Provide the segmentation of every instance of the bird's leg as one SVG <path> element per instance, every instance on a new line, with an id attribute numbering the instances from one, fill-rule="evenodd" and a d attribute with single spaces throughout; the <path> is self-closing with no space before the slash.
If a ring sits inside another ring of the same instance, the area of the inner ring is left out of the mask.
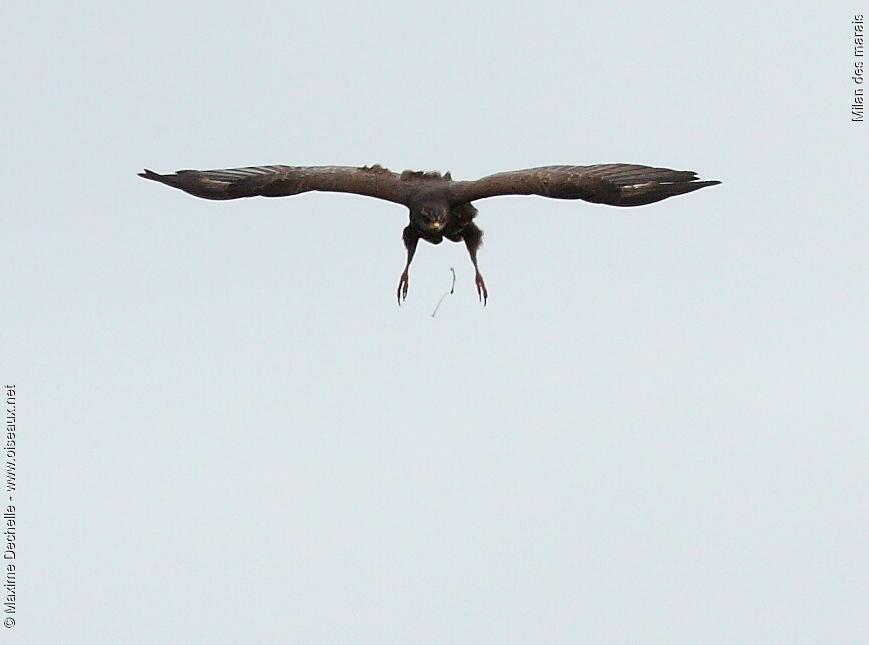
<path id="1" fill-rule="evenodd" d="M 477 251 L 482 243 L 483 231 L 476 226 L 473 222 L 469 222 L 465 227 L 462 232 L 463 237 L 471 260 L 475 269 L 475 281 L 479 299 L 485 305 L 487 304 L 488 292 L 482 275 L 479 270 L 477 259 Z"/>
<path id="2" fill-rule="evenodd" d="M 409 268 L 417 247 L 418 242 L 420 238 L 418 234 L 408 225 L 403 232 L 402 238 L 407 251 L 407 258 L 405 267 L 400 279 L 397 291 L 397 297 L 398 305 L 401 305 L 402 299 L 406 300 L 409 284 Z"/>

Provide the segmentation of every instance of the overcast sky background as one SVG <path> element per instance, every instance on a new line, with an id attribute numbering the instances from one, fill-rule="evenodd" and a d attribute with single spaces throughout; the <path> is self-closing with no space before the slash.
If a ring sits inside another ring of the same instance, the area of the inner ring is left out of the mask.
<path id="1" fill-rule="evenodd" d="M 1 378 L 18 386 L 18 623 L 5 639 L 22 643 L 592 643 L 857 643 L 869 633 L 869 477 L 867 471 L 869 280 L 865 125 L 850 123 L 853 6 L 846 3 L 567 3 L 271 3 L 154 1 L 134 3 L 6 3 L 3 8 L 2 311 Z M 209 202 L 139 179 L 135 172 L 277 163 L 451 170 L 458 179 L 537 165 L 610 161 L 689 168 L 724 185 L 634 210 L 520 196 L 477 202 L 486 239 L 479 259 L 491 293 L 487 309 L 477 303 L 470 263 L 461 245 L 419 246 L 405 307 L 395 306 L 407 210 L 379 200 L 317 192 L 280 200 Z M 457 271 L 456 293 L 429 315 L 450 282 L 450 266 Z"/>

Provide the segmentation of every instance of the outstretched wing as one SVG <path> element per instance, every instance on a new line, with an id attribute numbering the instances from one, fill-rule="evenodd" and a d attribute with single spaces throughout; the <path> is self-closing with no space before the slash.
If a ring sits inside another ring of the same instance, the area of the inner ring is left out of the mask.
<path id="1" fill-rule="evenodd" d="M 172 174 L 163 175 L 146 170 L 138 175 L 177 188 L 198 197 L 216 200 L 225 200 L 256 196 L 276 197 L 293 195 L 310 191 L 325 191 L 354 193 L 404 204 L 407 196 L 407 185 L 400 180 L 399 175 L 377 165 L 363 168 L 339 166 L 297 167 L 277 165 L 229 169 L 207 170 L 180 170 Z"/>
<path id="2" fill-rule="evenodd" d="M 618 163 L 586 166 L 548 166 L 494 174 L 475 181 L 453 182 L 454 197 L 462 202 L 502 195 L 537 195 L 560 199 L 576 199 L 618 206 L 636 206 L 651 203 L 720 183 L 719 181 L 699 181 L 695 172 Z"/>

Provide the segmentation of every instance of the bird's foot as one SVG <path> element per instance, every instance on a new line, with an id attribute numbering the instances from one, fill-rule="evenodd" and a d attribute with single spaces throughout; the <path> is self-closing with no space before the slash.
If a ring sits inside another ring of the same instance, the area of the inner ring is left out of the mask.
<path id="1" fill-rule="evenodd" d="M 486 306 L 487 303 L 488 293 L 484 280 L 481 274 L 477 271 L 475 279 L 478 296 L 481 302 Z"/>
<path id="2" fill-rule="evenodd" d="M 408 272 L 406 269 L 401 275 L 397 290 L 397 301 L 399 306 L 401 306 L 402 300 L 406 300 L 407 295 L 409 286 L 409 279 Z"/>

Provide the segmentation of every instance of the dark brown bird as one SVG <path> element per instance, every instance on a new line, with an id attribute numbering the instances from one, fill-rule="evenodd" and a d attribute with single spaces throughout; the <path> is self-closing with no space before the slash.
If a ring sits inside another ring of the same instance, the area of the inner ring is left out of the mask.
<path id="1" fill-rule="evenodd" d="M 616 206 L 635 206 L 644 205 L 721 183 L 717 181 L 699 181 L 695 172 L 620 163 L 583 166 L 548 166 L 494 174 L 474 181 L 453 181 L 449 173 L 407 171 L 397 174 L 377 165 L 362 168 L 337 166 L 297 167 L 278 165 L 212 170 L 181 170 L 169 175 L 162 175 L 146 170 L 138 176 L 166 184 L 202 198 L 224 200 L 255 196 L 278 197 L 313 191 L 345 192 L 379 198 L 407 206 L 409 210 L 409 223 L 402 233 L 407 253 L 406 264 L 397 289 L 398 303 L 406 299 L 409 283 L 408 271 L 420 238 L 437 245 L 445 238 L 454 242 L 464 241 L 476 273 L 475 279 L 478 295 L 483 304 L 487 302 L 488 292 L 478 266 L 477 255 L 483 233 L 472 220 L 478 215 L 472 201 L 500 195 L 536 195 L 559 199 L 575 199 Z"/>

